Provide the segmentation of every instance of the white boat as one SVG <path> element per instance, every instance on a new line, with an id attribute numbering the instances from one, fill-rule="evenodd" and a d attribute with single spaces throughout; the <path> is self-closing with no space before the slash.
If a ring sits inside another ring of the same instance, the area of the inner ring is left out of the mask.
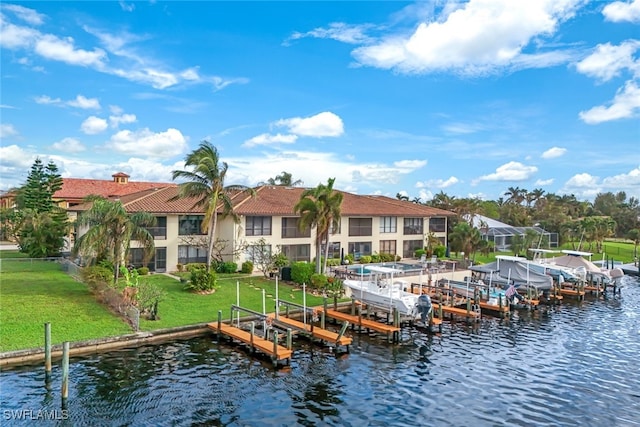
<path id="1" fill-rule="evenodd" d="M 559 251 L 564 255 L 556 257 L 546 258 L 542 255 L 546 253 L 559 253 L 556 251 L 534 249 L 534 260 L 542 264 L 549 266 L 554 266 L 569 270 L 583 281 L 594 283 L 599 282 L 606 284 L 613 283 L 625 275 L 620 268 L 607 269 L 598 267 L 595 263 L 591 261 L 592 253 L 588 252 L 569 250 L 565 250 Z"/>
<path id="2" fill-rule="evenodd" d="M 409 285 L 406 281 L 394 279 L 394 274 L 402 272 L 399 270 L 383 266 L 367 265 L 363 269 L 359 279 L 346 279 L 343 283 L 348 296 L 352 296 L 362 302 L 390 310 L 396 308 L 401 316 L 409 316 L 415 318 L 420 314 L 420 310 L 418 302 L 418 295 L 406 291 Z"/>

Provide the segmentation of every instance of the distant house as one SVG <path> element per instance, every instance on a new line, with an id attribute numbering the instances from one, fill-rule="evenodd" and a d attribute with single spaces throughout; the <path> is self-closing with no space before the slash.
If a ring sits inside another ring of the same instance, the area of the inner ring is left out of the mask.
<path id="1" fill-rule="evenodd" d="M 515 227 L 491 218 L 480 215 L 476 215 L 472 217 L 471 225 L 480 230 L 483 239 L 494 242 L 494 247 L 496 251 L 505 251 L 510 250 L 513 236 L 517 235 L 524 236 L 527 230 L 531 229 L 542 235 L 543 239 L 548 240 L 550 247 L 558 247 L 558 237 L 557 233 L 550 233 L 538 226 L 530 227 Z"/>
<path id="2" fill-rule="evenodd" d="M 445 244 L 447 240 L 447 221 L 454 213 L 447 211 L 383 196 L 359 195 L 343 192 L 344 197 L 341 212 L 340 227 L 330 236 L 329 257 L 337 258 L 350 253 L 357 257 L 379 253 L 397 254 L 404 258 L 413 257 L 415 249 L 424 247 L 427 236 L 432 233 Z M 237 224 L 230 218 L 219 218 L 216 233 L 216 239 L 223 242 L 226 247 L 223 258 L 240 263 L 250 258 L 249 251 L 236 251 L 263 240 L 273 251 L 280 250 L 291 261 L 312 261 L 316 256 L 314 229 L 301 231 L 298 227 L 299 216 L 294 212 L 294 208 L 305 188 L 277 186 L 261 186 L 256 188 L 255 198 L 242 192 L 232 196 L 234 210 L 241 220 Z M 169 200 L 179 192 L 177 186 L 163 186 L 118 197 L 128 212 L 146 211 L 155 215 L 158 221 L 152 232 L 155 237 L 156 247 L 155 257 L 149 266 L 152 271 L 176 271 L 177 265 L 197 262 L 206 262 L 208 255 L 202 242 L 205 236 L 201 227 L 204 216 L 203 211 L 193 207 L 194 199 Z M 131 262 L 135 265 L 141 263 L 143 250 L 133 247 Z M 76 213 L 87 207 L 73 206 L 68 209 Z"/>

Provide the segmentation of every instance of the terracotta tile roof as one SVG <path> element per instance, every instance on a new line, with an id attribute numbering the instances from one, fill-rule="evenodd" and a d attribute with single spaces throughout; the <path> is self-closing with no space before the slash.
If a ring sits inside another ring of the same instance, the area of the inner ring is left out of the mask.
<path id="1" fill-rule="evenodd" d="M 359 195 L 343 192 L 343 202 L 341 210 L 343 216 L 395 216 L 416 217 L 455 216 L 452 212 L 383 196 Z M 234 211 L 240 215 L 254 215 L 295 216 L 293 208 L 300 198 L 301 193 L 306 189 L 298 187 L 263 186 L 256 188 L 256 196 L 252 197 L 246 193 L 236 193 L 231 196 L 234 203 Z M 181 199 L 174 201 L 168 201 L 177 194 L 179 189 L 175 186 L 141 191 L 137 193 L 125 195 L 118 198 L 129 212 L 145 211 L 156 214 L 175 214 L 202 213 L 203 209 L 194 207 L 195 199 Z M 77 206 L 71 210 L 85 210 L 88 206 Z"/>
<path id="2" fill-rule="evenodd" d="M 82 199 L 90 195 L 98 195 L 106 198 L 134 193 L 149 189 L 170 186 L 174 186 L 178 185 L 174 183 L 144 182 L 129 181 L 125 183 L 121 183 L 108 180 L 69 178 L 63 178 L 63 185 L 61 189 L 54 194 L 53 198 L 64 200 L 75 200 Z M 126 174 L 119 173 L 113 176 L 126 176 Z"/>

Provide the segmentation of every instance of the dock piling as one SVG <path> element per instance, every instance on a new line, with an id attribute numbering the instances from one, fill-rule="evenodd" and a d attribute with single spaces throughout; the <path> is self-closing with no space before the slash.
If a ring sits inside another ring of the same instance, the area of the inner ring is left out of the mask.
<path id="1" fill-rule="evenodd" d="M 50 379 L 52 369 L 51 356 L 51 324 L 52 323 L 48 322 L 44 324 L 45 332 L 45 379 L 46 381 Z"/>
<path id="2" fill-rule="evenodd" d="M 69 369 L 69 353 L 70 343 L 67 341 L 63 343 L 62 369 L 62 385 L 61 389 L 62 403 L 62 408 L 65 409 L 67 405 L 68 393 Z"/>

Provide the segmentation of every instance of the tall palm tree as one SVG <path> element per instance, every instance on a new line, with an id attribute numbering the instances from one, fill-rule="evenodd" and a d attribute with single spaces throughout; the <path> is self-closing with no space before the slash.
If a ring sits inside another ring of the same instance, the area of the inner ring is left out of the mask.
<path id="1" fill-rule="evenodd" d="M 91 207 L 80 215 L 77 222 L 79 228 L 88 227 L 87 231 L 78 238 L 75 244 L 73 252 L 78 255 L 99 261 L 104 259 L 113 263 L 114 267 L 114 281 L 118 279 L 120 266 L 124 264 L 129 252 L 132 239 L 142 246 L 145 259 L 150 259 L 155 249 L 154 238 L 147 228 L 155 226 L 156 218 L 152 214 L 145 212 L 128 213 L 120 201 L 113 201 L 98 197 L 94 197 L 87 200 L 91 202 Z"/>
<path id="2" fill-rule="evenodd" d="M 303 181 L 299 179 L 294 181 L 293 182 L 292 174 L 288 172 L 284 171 L 278 175 L 274 178 L 269 178 L 266 182 L 261 184 L 280 186 L 293 187 L 303 185 Z"/>
<path id="3" fill-rule="evenodd" d="M 330 234 L 331 229 L 337 230 L 340 224 L 341 208 L 343 197 L 342 193 L 333 189 L 335 178 L 329 178 L 327 184 L 328 185 L 320 184 L 315 188 L 308 189 L 302 192 L 300 199 L 294 208 L 295 212 L 300 214 L 299 228 L 306 229 L 307 227 L 316 228 L 316 272 L 321 273 L 326 267 Z M 323 242 L 325 243 L 324 266 L 321 265 L 321 258 L 320 253 Z"/>
<path id="4" fill-rule="evenodd" d="M 173 170 L 172 175 L 173 180 L 181 179 L 186 181 L 179 184 L 179 191 L 177 196 L 173 197 L 171 201 L 183 198 L 196 198 L 193 207 L 204 208 L 205 213 L 201 231 L 207 232 L 208 248 L 207 268 L 211 268 L 211 264 L 216 231 L 218 209 L 222 210 L 222 217 L 230 216 L 238 223 L 239 217 L 234 213 L 232 201 L 230 196 L 230 192 L 246 192 L 255 196 L 255 190 L 242 185 L 235 185 L 225 186 L 225 180 L 228 167 L 227 162 L 220 162 L 218 151 L 210 142 L 205 140 L 200 143 L 199 147 L 187 155 L 185 159 L 185 166 L 190 170 Z"/>

